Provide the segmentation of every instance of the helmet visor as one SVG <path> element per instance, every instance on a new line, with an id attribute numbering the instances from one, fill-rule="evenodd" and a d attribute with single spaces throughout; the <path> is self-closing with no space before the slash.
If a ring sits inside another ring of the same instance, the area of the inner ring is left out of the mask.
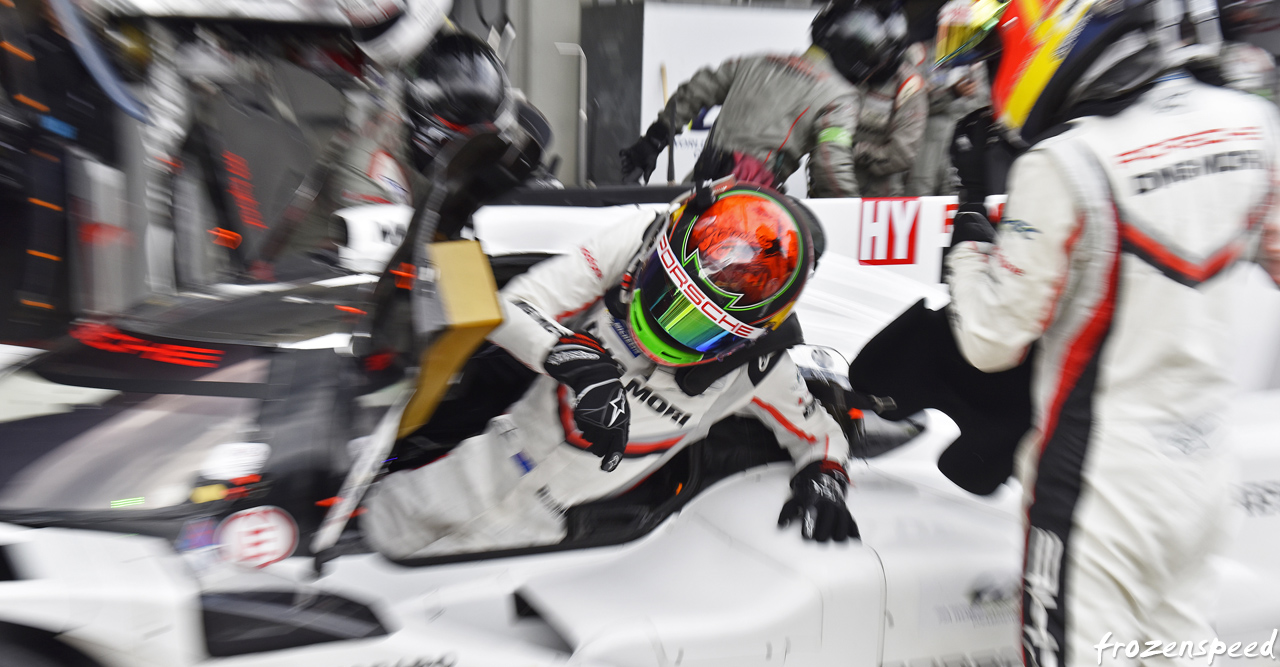
<path id="1" fill-rule="evenodd" d="M 987 39 L 1011 4 L 1010 0 L 951 0 L 939 9 L 935 66 L 960 65 L 972 63 L 991 56 L 999 46 L 998 41 Z"/>
<path id="2" fill-rule="evenodd" d="M 653 359 L 667 365 L 690 365 L 709 361 L 733 351 L 764 334 L 765 330 L 742 323 L 699 292 L 677 259 L 665 235 L 660 235 L 655 250 L 643 267 L 636 284 L 629 315 L 632 331 L 637 341 Z"/>

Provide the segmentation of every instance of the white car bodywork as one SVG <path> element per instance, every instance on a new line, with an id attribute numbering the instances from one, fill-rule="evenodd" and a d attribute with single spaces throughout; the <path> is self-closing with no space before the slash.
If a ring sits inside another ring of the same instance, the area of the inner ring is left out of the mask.
<path id="1" fill-rule="evenodd" d="M 776 527 L 777 512 L 788 495 L 789 464 L 774 464 L 731 476 L 707 489 L 652 531 L 626 544 L 416 567 L 397 565 L 375 554 L 342 555 L 315 571 L 311 559 L 293 558 L 255 570 L 209 558 L 208 552 L 178 553 L 164 540 L 96 531 L 0 525 L 0 551 L 13 568 L 14 580 L 0 580 L 0 622 L 47 631 L 104 667 L 200 665 L 346 667 L 581 665 L 714 667 L 784 665 L 883 667 L 993 667 L 1020 663 L 1019 590 L 1022 544 L 1019 485 L 1013 480 L 987 498 L 962 491 L 936 471 L 936 456 L 958 434 L 953 421 L 929 410 L 925 432 L 896 451 L 852 465 L 849 504 L 864 537 L 860 543 L 820 544 L 802 540 L 797 529 Z M 1280 530 L 1280 463 L 1275 416 L 1280 413 L 1280 391 L 1257 391 L 1238 403 L 1231 419 L 1243 461 L 1239 537 L 1214 561 L 1222 580 L 1214 617 L 1218 634 L 1226 641 L 1264 641 L 1280 622 L 1280 564 L 1274 556 Z M 253 589 L 332 593 L 369 605 L 387 629 L 387 635 L 226 657 L 207 655 L 200 595 Z M 947 300 L 941 288 L 860 266 L 857 260 L 833 251 L 823 261 L 799 308 L 808 341 L 852 355 L 887 322 L 920 297 L 936 308 Z M 532 249 L 520 239 L 529 232 L 481 212 L 476 230 L 491 254 Z M 538 233 L 533 251 L 561 252 L 594 226 L 567 221 L 563 211 L 555 218 L 560 236 Z"/>
<path id="2" fill-rule="evenodd" d="M 670 665 L 879 665 L 964 653 L 981 665 L 1012 662 L 1020 534 L 1009 493 L 985 500 L 911 481 L 911 469 L 924 469 L 907 456 L 886 468 L 855 466 L 849 502 L 862 527 L 864 543 L 814 544 L 776 526 L 777 511 L 787 496 L 790 465 L 778 464 L 736 475 L 710 488 L 652 533 L 625 545 L 416 568 L 401 567 L 373 554 L 339 557 L 315 579 L 302 558 L 253 571 L 222 563 L 200 571 L 197 558 L 178 555 L 161 539 L 79 530 L 0 527 L 0 540 L 22 581 L 0 583 L 0 619 L 49 630 L 104 665 L 301 665 L 430 664 L 487 665 L 531 664 Z M 200 592 L 292 588 L 333 592 L 371 605 L 391 632 L 386 636 L 226 658 L 203 657 L 199 607 Z M 911 447 L 937 450 L 955 434 L 943 418 Z M 539 617 L 517 617 L 515 595 L 537 610 Z M 897 464 L 907 475 L 889 473 Z"/>

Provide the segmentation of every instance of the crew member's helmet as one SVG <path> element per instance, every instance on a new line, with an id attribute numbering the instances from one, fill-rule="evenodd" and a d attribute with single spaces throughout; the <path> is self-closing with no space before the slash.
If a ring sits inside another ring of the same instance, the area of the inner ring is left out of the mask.
<path id="1" fill-rule="evenodd" d="M 833 0 L 821 9 L 811 24 L 811 36 L 813 44 L 826 51 L 836 69 L 849 81 L 856 84 L 868 83 L 878 84 L 888 80 L 897 70 L 902 55 L 908 45 L 908 25 L 904 14 L 896 8 L 882 4 L 874 4 L 844 0 Z"/>
<path id="2" fill-rule="evenodd" d="M 1254 43 L 1258 35 L 1280 31 L 1280 3 L 1275 0 L 1220 0 L 1219 4 L 1221 28 L 1224 40 Z"/>
<path id="3" fill-rule="evenodd" d="M 1002 51 L 991 91 L 994 117 L 1008 129 L 1019 132 L 1030 143 L 1042 132 L 1066 119 L 1066 114 L 1083 103 L 1113 100 L 1137 91 L 1169 71 L 1193 61 L 1216 57 L 1221 42 L 1215 0 L 1005 0 L 951 0 L 940 9 L 937 44 L 939 65 L 968 63 Z"/>
<path id="4" fill-rule="evenodd" d="M 814 266 L 815 256 L 810 227 L 817 224 L 811 213 L 795 200 L 764 186 L 732 186 L 722 191 L 690 196 L 671 214 L 653 242 L 652 249 L 623 283 L 630 288 L 628 321 L 633 338 L 647 357 L 664 366 L 689 366 L 714 361 L 741 349 L 786 321 Z"/>
<path id="5" fill-rule="evenodd" d="M 438 36 L 416 62 L 406 89 L 406 105 L 413 128 L 413 151 L 415 167 L 424 171 L 447 142 L 475 131 L 477 127 L 500 125 L 505 116 L 515 116 L 507 77 L 501 61 L 487 44 L 466 33 L 451 33 Z"/>

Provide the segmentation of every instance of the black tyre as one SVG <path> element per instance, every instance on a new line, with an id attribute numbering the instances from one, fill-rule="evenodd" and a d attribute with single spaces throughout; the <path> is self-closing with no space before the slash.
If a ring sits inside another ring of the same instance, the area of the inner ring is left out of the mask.
<path id="1" fill-rule="evenodd" d="M 42 653 L 38 652 L 20 644 L 13 643 L 0 638 L 0 667 L 69 667 L 71 666 Z"/>

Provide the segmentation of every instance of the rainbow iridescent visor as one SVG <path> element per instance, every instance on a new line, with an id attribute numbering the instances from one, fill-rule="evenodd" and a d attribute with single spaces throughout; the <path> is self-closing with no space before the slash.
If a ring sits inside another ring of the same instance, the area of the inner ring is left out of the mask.
<path id="1" fill-rule="evenodd" d="M 743 323 L 698 290 L 673 251 L 665 234 L 660 234 L 654 251 L 645 264 L 635 285 L 629 315 L 632 333 L 647 355 L 657 362 L 671 366 L 686 366 L 712 361 L 740 348 L 764 334 L 767 330 Z"/>
<path id="2" fill-rule="evenodd" d="M 985 40 L 996 27 L 1011 4 L 1010 0 L 951 0 L 939 9 L 935 62 L 935 67 L 969 64 L 993 55 L 994 51 L 978 47 L 986 44 L 998 49 L 998 42 Z"/>

